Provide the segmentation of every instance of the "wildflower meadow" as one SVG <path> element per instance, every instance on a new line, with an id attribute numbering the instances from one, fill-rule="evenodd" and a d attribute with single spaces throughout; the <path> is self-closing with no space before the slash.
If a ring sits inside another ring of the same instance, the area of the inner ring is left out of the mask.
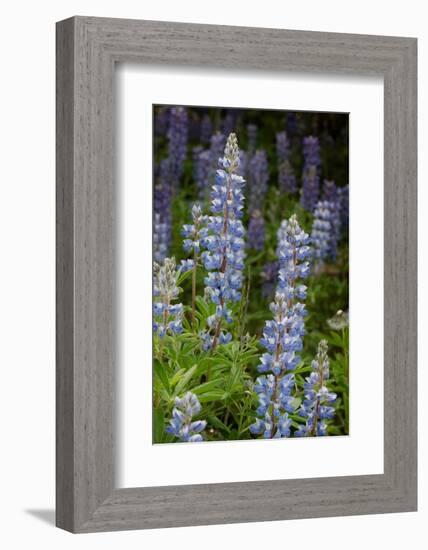
<path id="1" fill-rule="evenodd" d="M 153 257 L 153 443 L 169 443 L 330 436 L 349 434 L 349 341 L 348 238 L 349 216 L 348 154 L 348 114 L 155 105 L 153 109 L 154 132 Z"/>

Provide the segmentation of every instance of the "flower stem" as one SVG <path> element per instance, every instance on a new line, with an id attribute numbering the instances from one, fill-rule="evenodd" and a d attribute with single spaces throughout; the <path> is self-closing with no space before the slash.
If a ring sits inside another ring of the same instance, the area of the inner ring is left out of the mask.
<path id="1" fill-rule="evenodd" d="M 192 316 L 191 318 L 193 331 L 195 331 L 196 309 L 196 285 L 197 263 L 197 254 L 198 253 L 194 252 L 194 264 L 192 274 Z"/>

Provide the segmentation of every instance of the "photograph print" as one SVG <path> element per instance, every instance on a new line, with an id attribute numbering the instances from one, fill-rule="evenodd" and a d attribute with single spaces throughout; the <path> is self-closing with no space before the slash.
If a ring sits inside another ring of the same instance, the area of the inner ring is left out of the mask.
<path id="1" fill-rule="evenodd" d="M 340 436 L 349 435 L 349 172 L 349 117 L 347 113 L 245 109 L 172 105 L 153 105 L 153 443 L 193 443 L 240 440 Z"/>

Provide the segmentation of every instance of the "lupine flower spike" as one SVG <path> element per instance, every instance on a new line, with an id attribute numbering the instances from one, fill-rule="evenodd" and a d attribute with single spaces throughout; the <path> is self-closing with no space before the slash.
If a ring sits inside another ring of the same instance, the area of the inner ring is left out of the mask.
<path id="1" fill-rule="evenodd" d="M 169 177 L 169 159 L 163 159 L 159 164 L 157 182 L 154 191 L 154 224 L 153 228 L 154 238 L 154 259 L 158 262 L 162 262 L 168 254 L 171 238 L 171 200 L 172 194 L 171 183 Z"/>
<path id="2" fill-rule="evenodd" d="M 309 273 L 309 263 L 307 259 L 310 253 L 309 236 L 300 227 L 294 214 L 288 222 L 284 220 L 278 233 L 278 252 L 280 269 L 278 279 L 278 285 L 274 301 L 270 306 L 274 319 L 266 322 L 261 343 L 267 351 L 262 355 L 258 369 L 260 373 L 269 373 L 258 378 L 254 389 L 258 396 L 259 405 L 257 412 L 260 417 L 249 427 L 252 434 L 263 434 L 263 438 L 278 438 L 290 436 L 291 421 L 287 413 L 294 412 L 296 400 L 291 395 L 294 385 L 294 376 L 292 372 L 301 360 L 297 354 L 302 348 L 302 338 L 305 333 L 304 323 L 305 309 L 302 302 L 306 296 L 306 287 L 298 281 L 307 277 Z"/>
<path id="3" fill-rule="evenodd" d="M 338 190 L 334 181 L 328 180 L 324 180 L 323 187 L 323 200 L 326 201 L 335 203 L 338 202 L 339 198 Z"/>
<path id="4" fill-rule="evenodd" d="M 210 171 L 211 162 L 211 158 L 209 150 L 204 150 L 201 146 L 197 146 L 192 149 L 193 165 L 193 178 L 196 184 L 198 191 L 198 196 L 201 201 L 205 200 L 207 196 L 207 183 Z"/>
<path id="5" fill-rule="evenodd" d="M 326 340 L 320 340 L 318 347 L 317 354 L 314 361 L 312 361 L 312 371 L 309 377 L 307 377 L 304 386 L 304 400 L 299 410 L 299 415 L 306 419 L 306 424 L 301 426 L 294 435 L 298 437 L 307 436 L 325 436 L 327 433 L 327 424 L 325 421 L 334 418 L 335 410 L 332 405 L 336 400 L 337 396 L 327 388 L 326 384 L 329 377 L 328 345 Z"/>
<path id="6" fill-rule="evenodd" d="M 267 155 L 265 150 L 259 150 L 252 156 L 248 166 L 248 188 L 249 202 L 248 207 L 250 212 L 252 212 L 256 209 L 262 209 L 267 189 L 269 177 L 269 172 Z"/>
<path id="7" fill-rule="evenodd" d="M 162 264 L 154 263 L 154 279 L 153 292 L 154 296 L 153 313 L 154 318 L 153 325 L 154 332 L 162 339 L 168 334 L 172 335 L 182 332 L 183 305 L 181 303 L 173 304 L 178 296 L 180 291 L 177 285 L 177 280 L 178 274 L 174 258 L 166 258 Z"/>
<path id="8" fill-rule="evenodd" d="M 204 350 L 215 349 L 218 343 L 228 343 L 231 339 L 231 334 L 222 331 L 222 323 L 232 323 L 232 313 L 230 306 L 241 299 L 242 273 L 244 265 L 244 228 L 240 218 L 243 214 L 244 197 L 242 191 L 244 180 L 238 173 L 240 158 L 236 135 L 232 133 L 228 137 L 223 157 L 218 160 L 220 168 L 216 174 L 216 182 L 211 193 L 211 211 L 213 215 L 208 218 L 207 227 L 209 231 L 207 237 L 202 240 L 202 244 L 205 250 L 202 254 L 202 260 L 205 267 L 210 273 L 205 279 L 206 293 L 210 301 L 216 305 L 216 312 L 208 320 L 208 330 L 201 333 Z"/>
<path id="9" fill-rule="evenodd" d="M 201 410 L 201 406 L 196 395 L 189 391 L 182 398 L 176 397 L 172 413 L 172 417 L 166 429 L 166 432 L 178 438 L 184 442 L 199 442 L 203 441 L 203 437 L 201 433 L 205 428 L 207 424 L 205 420 L 201 420 L 193 421 L 193 417 L 199 414 Z"/>
<path id="10" fill-rule="evenodd" d="M 184 236 L 183 247 L 186 253 L 193 253 L 193 258 L 186 261 L 182 262 L 182 271 L 192 270 L 192 326 L 195 327 L 196 301 L 196 278 L 198 262 L 201 249 L 201 240 L 205 239 L 208 234 L 208 230 L 206 226 L 207 216 L 203 216 L 201 208 L 199 204 L 194 204 L 191 211 L 193 224 L 183 225 L 182 234 Z"/>
<path id="11" fill-rule="evenodd" d="M 290 152 L 290 143 L 286 132 L 278 132 L 276 135 L 276 145 L 278 168 L 278 178 L 279 190 L 283 193 L 295 193 L 297 189 L 297 184 L 295 175 L 289 160 Z"/>
<path id="12" fill-rule="evenodd" d="M 200 139 L 202 143 L 209 143 L 212 132 L 213 127 L 212 122 L 209 115 L 208 114 L 204 114 L 201 121 L 200 130 Z"/>
<path id="13" fill-rule="evenodd" d="M 313 212 L 316 204 L 319 198 L 319 167 L 321 163 L 319 142 L 318 138 L 312 136 L 304 137 L 303 144 L 303 152 L 304 160 L 302 189 L 301 202 L 302 206 L 309 212 Z"/>
<path id="14" fill-rule="evenodd" d="M 342 231 L 347 232 L 349 224 L 349 185 L 345 185 L 344 187 L 339 187 L 338 190 L 339 207 Z"/>
<path id="15" fill-rule="evenodd" d="M 189 124 L 187 110 L 183 107 L 172 107 L 170 113 L 170 124 L 168 132 L 168 150 L 169 172 L 169 177 L 173 191 L 177 188 L 184 170 L 184 163 L 186 156 Z"/>
<path id="16" fill-rule="evenodd" d="M 248 245 L 249 247 L 259 251 L 263 250 L 265 241 L 265 221 L 262 214 L 260 210 L 256 209 L 251 213 L 248 228 Z"/>
<path id="17" fill-rule="evenodd" d="M 340 223 L 339 212 L 337 203 L 325 201 L 318 202 L 314 211 L 314 218 L 311 236 L 311 240 L 314 250 L 314 256 L 317 261 L 319 266 L 328 259 L 335 260 L 337 253 L 337 248 L 340 230 Z"/>

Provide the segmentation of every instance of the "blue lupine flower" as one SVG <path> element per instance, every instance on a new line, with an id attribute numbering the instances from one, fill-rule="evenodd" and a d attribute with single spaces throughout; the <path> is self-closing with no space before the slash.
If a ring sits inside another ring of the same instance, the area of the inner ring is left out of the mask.
<path id="1" fill-rule="evenodd" d="M 337 254 L 337 246 L 340 234 L 340 221 L 338 203 L 323 201 L 318 202 L 314 211 L 314 219 L 312 227 L 311 240 L 314 251 L 314 257 L 318 260 L 319 264 L 329 259 L 335 261 Z"/>
<path id="2" fill-rule="evenodd" d="M 306 424 L 301 426 L 294 435 L 298 437 L 307 436 L 323 436 L 327 434 L 327 424 L 325 421 L 334 418 L 335 410 L 333 405 L 336 400 L 337 395 L 329 390 L 326 385 L 329 375 L 328 345 L 326 339 L 319 342 L 316 358 L 312 363 L 312 373 L 305 379 L 304 388 L 304 400 L 300 407 L 298 413 L 301 417 L 306 419 Z"/>
<path id="3" fill-rule="evenodd" d="M 181 260 L 181 262 L 179 268 L 180 272 L 183 273 L 190 271 L 194 268 L 195 264 L 194 260 L 192 259 L 187 259 L 185 260 Z"/>
<path id="4" fill-rule="evenodd" d="M 248 229 L 248 246 L 253 249 L 258 251 L 263 250 L 265 241 L 265 223 L 264 219 L 260 210 L 256 209 L 251 213 L 250 218 Z"/>
<path id="5" fill-rule="evenodd" d="M 259 373 L 271 372 L 258 378 L 254 389 L 258 396 L 259 406 L 256 413 L 262 417 L 249 427 L 252 434 L 262 434 L 266 438 L 289 437 L 291 421 L 288 417 L 288 413 L 295 411 L 296 400 L 291 396 L 294 385 L 293 371 L 301 360 L 297 354 L 302 348 L 302 340 L 305 330 L 303 319 L 306 313 L 303 303 L 299 301 L 305 298 L 307 288 L 298 281 L 309 274 L 309 263 L 306 259 L 310 256 L 309 237 L 300 227 L 294 214 L 288 221 L 284 219 L 278 232 L 278 252 L 279 262 L 278 284 L 274 301 L 269 305 L 274 319 L 266 322 L 260 343 L 267 351 L 260 357 Z"/>
<path id="6" fill-rule="evenodd" d="M 175 304 L 171 303 L 177 298 L 180 291 L 177 285 L 178 272 L 176 268 L 175 258 L 165 258 L 162 264 L 154 262 L 154 274 L 153 293 L 154 297 L 153 310 L 153 329 L 155 334 L 162 338 L 167 334 L 177 334 L 182 332 L 183 304 Z"/>
<path id="7" fill-rule="evenodd" d="M 201 252 L 201 241 L 208 238 L 208 230 L 205 225 L 207 221 L 207 216 L 202 215 L 202 210 L 199 204 L 195 203 L 192 207 L 191 211 L 193 224 L 183 224 L 181 233 L 184 238 L 183 245 L 184 250 L 188 253 L 193 252 L 197 255 Z"/>
<path id="8" fill-rule="evenodd" d="M 209 331 L 202 334 L 203 345 L 205 349 L 214 349 L 219 342 L 222 322 L 232 322 L 230 306 L 241 299 L 240 289 L 242 284 L 242 272 L 244 265 L 244 236 L 245 232 L 241 219 L 243 212 L 244 197 L 242 191 L 244 180 L 238 173 L 240 158 L 236 134 L 230 134 L 226 144 L 223 157 L 218 160 L 220 168 L 216 174 L 216 182 L 212 189 L 211 198 L 211 211 L 213 215 L 208 218 L 207 226 L 208 234 L 201 241 L 204 251 L 201 257 L 205 268 L 211 272 L 205 279 L 206 293 L 211 302 L 217 305 L 216 312 Z M 226 340 L 229 336 L 225 333 L 222 338 Z"/>
<path id="9" fill-rule="evenodd" d="M 319 198 L 319 168 L 321 163 L 319 142 L 318 138 L 311 136 L 303 138 L 303 149 L 304 161 L 302 181 L 302 186 L 301 205 L 308 211 L 312 213 Z"/>
<path id="10" fill-rule="evenodd" d="M 196 395 L 189 391 L 181 398 L 176 397 L 174 403 L 175 405 L 172 412 L 172 417 L 166 429 L 166 432 L 180 439 L 184 442 L 199 442 L 203 441 L 203 437 L 201 433 L 205 428 L 207 424 L 205 420 L 201 420 L 193 421 L 193 417 L 197 415 L 201 412 L 201 405 Z"/>
<path id="11" fill-rule="evenodd" d="M 278 166 L 278 180 L 279 188 L 282 193 L 295 193 L 297 190 L 297 181 L 289 159 L 290 153 L 290 144 L 286 133 L 285 131 L 276 133 L 276 146 Z"/>
<path id="12" fill-rule="evenodd" d="M 191 210 L 193 223 L 183 225 L 182 230 L 182 234 L 184 238 L 183 245 L 184 250 L 189 254 L 191 253 L 194 257 L 190 260 L 182 261 L 182 269 L 188 271 L 193 269 L 192 282 L 192 326 L 194 326 L 196 317 L 196 272 L 199 261 L 202 244 L 201 243 L 208 238 L 207 217 L 202 214 L 202 210 L 199 204 L 194 204 Z"/>

